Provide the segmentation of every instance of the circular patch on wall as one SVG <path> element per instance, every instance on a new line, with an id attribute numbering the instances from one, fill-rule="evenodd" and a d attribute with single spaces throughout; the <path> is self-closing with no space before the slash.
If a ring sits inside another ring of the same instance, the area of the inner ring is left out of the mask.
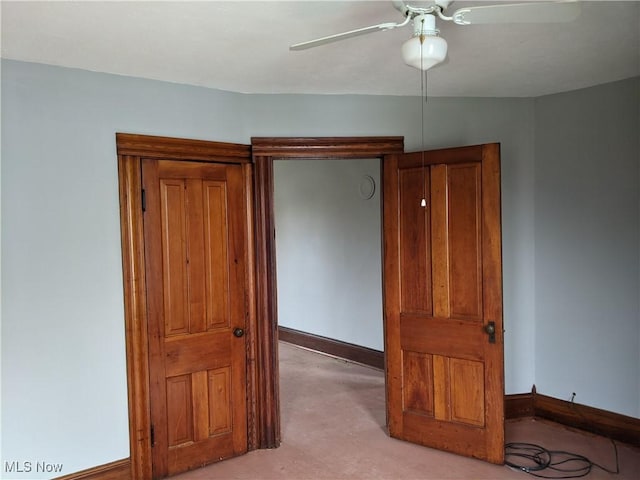
<path id="1" fill-rule="evenodd" d="M 370 199 L 374 196 L 375 192 L 375 181 L 372 177 L 368 175 L 364 175 L 360 182 L 359 189 L 359 193 L 362 199 Z"/>

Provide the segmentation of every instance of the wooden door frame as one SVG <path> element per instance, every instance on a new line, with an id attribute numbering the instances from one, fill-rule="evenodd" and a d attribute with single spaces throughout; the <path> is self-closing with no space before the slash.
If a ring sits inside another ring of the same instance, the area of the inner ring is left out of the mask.
<path id="1" fill-rule="evenodd" d="M 257 352 L 257 398 L 258 448 L 274 448 L 280 445 L 280 428 L 277 314 L 277 295 L 274 202 L 274 186 L 273 163 L 276 159 L 298 160 L 359 159 L 382 158 L 386 155 L 404 153 L 404 137 L 325 137 L 321 138 L 277 137 L 255 137 L 251 141 L 254 168 L 256 235 Z"/>
<path id="2" fill-rule="evenodd" d="M 242 164 L 246 181 L 247 235 L 248 258 L 253 258 L 253 205 L 251 151 L 249 145 L 116 133 L 117 148 L 123 273 L 125 334 L 127 369 L 130 457 L 130 478 L 140 480 L 152 479 L 152 465 L 148 349 L 147 297 L 146 292 L 141 162 L 143 158 L 183 161 L 193 161 Z M 247 344 L 247 378 L 248 450 L 255 449 L 257 445 L 256 396 L 255 372 L 258 367 L 255 357 L 256 348 L 255 303 L 250 301 L 246 330 Z M 250 264 L 248 269 L 250 298 L 255 298 L 255 266 Z"/>
<path id="3" fill-rule="evenodd" d="M 251 303 L 247 328 L 247 376 L 248 450 L 279 447 L 280 442 L 279 377 L 278 367 L 277 330 L 275 226 L 273 204 L 273 161 L 277 159 L 349 159 L 382 158 L 389 154 L 404 153 L 404 137 L 326 137 L 320 138 L 272 137 L 252 138 L 252 146 L 217 142 L 117 133 L 116 138 L 118 166 L 124 297 L 125 341 L 126 346 L 131 479 L 146 480 L 152 479 L 151 430 L 149 385 L 147 303 L 144 246 L 141 164 L 142 158 L 229 163 L 240 163 L 249 174 L 253 165 L 253 184 L 247 180 L 247 210 L 254 220 L 248 227 L 251 248 L 256 260 L 254 268 L 250 269 L 252 294 L 256 301 Z"/>

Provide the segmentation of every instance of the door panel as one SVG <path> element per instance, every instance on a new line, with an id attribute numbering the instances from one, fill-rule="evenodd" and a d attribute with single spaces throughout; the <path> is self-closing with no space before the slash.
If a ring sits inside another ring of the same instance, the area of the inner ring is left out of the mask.
<path id="1" fill-rule="evenodd" d="M 229 279 L 228 250 L 226 231 L 227 220 L 226 213 L 226 201 L 227 193 L 225 184 L 221 182 L 205 181 L 203 185 L 204 193 L 205 243 L 203 264 L 205 268 L 206 282 L 206 319 L 208 329 L 226 328 L 230 327 L 229 320 L 228 283 Z"/>
<path id="2" fill-rule="evenodd" d="M 444 184 L 437 187 L 436 192 L 432 192 L 432 198 L 438 194 L 443 197 L 441 201 L 448 205 L 444 224 L 434 224 L 433 228 L 444 232 L 449 254 L 449 268 L 448 275 L 450 290 L 450 315 L 456 318 L 466 318 L 472 320 L 481 321 L 482 313 L 481 297 L 482 293 L 481 276 L 481 237 L 480 206 L 481 193 L 480 186 L 480 164 L 471 164 L 453 165 L 446 168 L 444 179 L 438 179 Z"/>
<path id="3" fill-rule="evenodd" d="M 434 416 L 434 387 L 433 382 L 425 381 L 430 375 L 433 369 L 433 355 L 408 350 L 402 352 L 403 356 L 403 369 L 402 376 L 406 379 L 403 391 L 403 410 L 414 412 L 418 414 L 429 416 Z"/>
<path id="4" fill-rule="evenodd" d="M 504 399 L 500 208 L 499 146 L 492 144 L 384 157 L 384 272 L 388 419 L 390 435 L 398 438 L 496 463 L 504 463 Z M 495 343 L 490 343 L 485 327 L 490 322 L 495 322 Z M 427 207 L 419 206 L 425 196 Z"/>
<path id="5" fill-rule="evenodd" d="M 449 379 L 450 383 L 450 411 L 448 416 L 452 421 L 484 428 L 484 367 L 482 362 L 467 360 L 456 358 L 449 358 L 449 371 L 443 375 L 443 379 Z"/>
<path id="6" fill-rule="evenodd" d="M 231 390 L 231 369 L 228 367 L 220 367 L 220 368 L 209 370 L 208 377 L 210 397 L 209 408 L 209 426 L 208 435 L 214 435 L 231 432 L 232 427 Z"/>
<path id="7" fill-rule="evenodd" d="M 246 184 L 242 165 L 159 160 L 142 160 L 143 187 L 147 198 L 144 217 L 145 253 L 147 280 L 151 420 L 155 437 L 152 445 L 153 477 L 160 478 L 243 453 L 247 450 L 246 391 L 246 338 L 233 335 L 234 328 L 245 328 L 249 300 L 245 296 L 246 268 Z"/>
<path id="8" fill-rule="evenodd" d="M 421 207 L 419 202 L 415 203 L 414 198 L 422 198 L 424 191 L 423 176 L 425 182 L 429 182 L 429 173 L 420 169 L 409 169 L 399 172 L 399 178 L 398 187 L 401 193 L 399 197 L 400 203 L 400 267 L 403 274 L 400 278 L 401 285 L 400 287 L 402 311 L 428 314 L 432 313 L 432 298 L 431 291 L 428 287 L 431 283 L 431 255 L 425 255 L 431 244 L 429 224 L 429 210 Z M 413 220 L 420 217 L 420 221 Z"/>
<path id="9" fill-rule="evenodd" d="M 194 440 L 193 431 L 193 422 L 190 420 L 193 418 L 192 405 L 192 388 L 191 381 L 192 377 L 189 373 L 184 375 L 174 376 L 167 378 L 167 412 L 168 434 L 168 443 L 169 447 L 174 447 Z"/>

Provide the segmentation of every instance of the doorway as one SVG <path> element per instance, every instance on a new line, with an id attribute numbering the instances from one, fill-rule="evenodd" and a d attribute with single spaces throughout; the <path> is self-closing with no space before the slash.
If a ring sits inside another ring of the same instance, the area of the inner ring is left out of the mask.
<path id="1" fill-rule="evenodd" d="M 278 323 L 281 334 L 283 327 L 297 331 L 379 351 L 383 351 L 382 292 L 382 273 L 380 159 L 324 160 L 277 160 L 274 166 L 274 190 L 278 292 Z"/>
<path id="2" fill-rule="evenodd" d="M 254 378 L 255 365 L 248 361 L 255 357 L 254 277 L 253 224 L 250 147 L 246 145 L 117 133 L 116 137 L 119 179 L 129 406 L 131 478 L 147 480 L 215 461 L 218 450 L 227 456 L 217 443 L 224 437 L 230 438 L 230 452 L 240 453 L 255 446 L 256 416 Z M 237 351 L 238 362 L 219 351 L 211 348 L 213 342 L 231 346 Z M 222 274 L 230 295 L 216 296 L 218 281 L 211 281 L 213 276 Z M 247 301 L 232 308 L 228 298 L 243 299 L 239 292 L 245 292 Z M 197 346 L 202 338 L 207 342 L 204 357 Z M 180 464 L 183 459 L 200 456 L 199 447 L 207 456 Z M 216 246 L 201 248 L 205 238 Z M 190 364 L 189 368 L 178 367 L 177 360 Z M 190 454 L 184 455 L 185 449 L 197 444 Z M 153 423 L 154 419 L 163 422 L 162 429 Z M 227 231 L 224 242 L 216 236 Z M 167 295 L 166 285 L 176 287 Z M 163 320 L 153 319 L 162 311 Z M 153 286 L 166 290 L 161 295 Z M 164 341 L 168 331 L 172 341 Z M 167 391 L 157 392 L 158 385 Z M 180 296 L 189 301 L 178 302 Z M 182 421 L 188 414 L 192 420 Z"/>
<path id="3" fill-rule="evenodd" d="M 404 147 L 403 137 L 335 137 L 313 138 L 254 138 L 251 143 L 255 172 L 256 222 L 256 263 L 257 307 L 256 311 L 257 327 L 256 335 L 263 340 L 258 345 L 257 360 L 261 367 L 257 372 L 256 393 L 262 415 L 258 441 L 260 448 L 274 448 L 280 444 L 281 436 L 279 417 L 279 386 L 277 341 L 278 335 L 276 294 L 277 290 L 275 247 L 275 224 L 273 190 L 274 186 L 274 159 L 381 159 L 386 155 L 403 153 Z"/>
<path id="4" fill-rule="evenodd" d="M 360 412 L 347 415 L 343 413 L 342 426 L 348 430 L 355 428 L 359 421 L 372 417 L 381 428 L 385 425 L 383 367 L 384 340 L 383 335 L 382 286 L 381 163 L 379 159 L 349 159 L 301 160 L 274 161 L 274 204 L 276 231 L 278 318 L 279 340 L 289 343 L 279 343 L 282 442 L 305 441 L 296 427 L 318 418 L 309 408 L 310 404 L 327 408 L 321 401 L 330 393 L 341 399 L 341 412 Z M 366 364 L 370 363 L 361 352 L 370 352 L 380 359 L 377 372 L 359 369 L 340 360 L 318 358 L 317 354 L 299 352 L 293 345 Z M 315 390 L 310 382 L 318 383 L 319 397 L 310 397 L 304 393 Z M 350 374 L 340 373 L 340 368 L 347 370 Z"/>

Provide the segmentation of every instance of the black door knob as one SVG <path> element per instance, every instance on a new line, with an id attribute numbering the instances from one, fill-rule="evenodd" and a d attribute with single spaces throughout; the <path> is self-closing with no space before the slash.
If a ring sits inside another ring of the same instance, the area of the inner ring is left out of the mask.
<path id="1" fill-rule="evenodd" d="M 236 328 L 235 328 L 233 332 L 234 336 L 239 338 L 243 336 L 245 332 L 243 331 L 245 330 L 239 327 L 238 327 Z"/>

